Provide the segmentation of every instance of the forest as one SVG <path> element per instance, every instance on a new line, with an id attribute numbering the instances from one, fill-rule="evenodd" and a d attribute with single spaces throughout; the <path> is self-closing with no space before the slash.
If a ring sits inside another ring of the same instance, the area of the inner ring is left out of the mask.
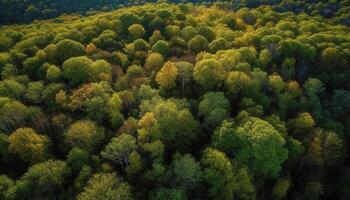
<path id="1" fill-rule="evenodd" d="M 75 1 L 23 0 L 0 0 L 0 100 L 0 199 L 9 200 L 253 200 L 350 200 L 350 160 L 349 155 L 350 131 L 350 0 L 296 1 L 282 0 L 188 1 L 128 1 L 96 0 Z"/>

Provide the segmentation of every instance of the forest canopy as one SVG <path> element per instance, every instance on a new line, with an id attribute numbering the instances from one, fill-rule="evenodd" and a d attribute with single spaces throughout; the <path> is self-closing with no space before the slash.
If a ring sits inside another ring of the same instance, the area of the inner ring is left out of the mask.
<path id="1" fill-rule="evenodd" d="M 226 200 L 281 199 L 350 199 L 350 170 L 348 152 L 350 137 L 350 5 L 348 1 L 267 1 L 163 2 L 152 3 L 140 2 L 125 4 L 116 10 L 105 1 L 97 6 L 90 1 L 54 2 L 0 0 L 0 23 L 7 24 L 0 27 L 0 199 L 11 200 L 39 199 L 118 200 L 148 199 L 153 200 L 218 199 Z M 106 10 L 86 13 L 94 4 L 94 10 Z M 8 19 L 19 11 L 18 18 Z"/>

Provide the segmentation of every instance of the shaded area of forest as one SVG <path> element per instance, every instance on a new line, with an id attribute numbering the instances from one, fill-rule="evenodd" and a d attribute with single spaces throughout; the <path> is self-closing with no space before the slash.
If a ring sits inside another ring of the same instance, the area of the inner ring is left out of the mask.
<path id="1" fill-rule="evenodd" d="M 51 0 L 0 0 L 0 24 L 27 23 L 36 20 L 50 19 L 65 14 L 90 14 L 96 11 L 106 11 L 127 6 L 138 5 L 142 5 L 148 3 L 154 3 L 158 1 L 154 0 L 147 1 L 137 0 L 65 0 L 53 1 Z M 253 8 L 263 5 L 269 5 L 273 6 L 274 10 L 280 12 L 286 12 L 291 11 L 297 13 L 304 12 L 314 16 L 319 15 L 326 18 L 336 17 L 335 22 L 350 25 L 350 18 L 349 1 L 345 0 L 335 0 L 331 1 L 327 0 L 317 1 L 315 0 L 307 2 L 299 0 L 295 1 L 285 0 L 208 0 L 187 0 L 183 1 L 179 0 L 170 0 L 167 2 L 176 3 L 181 3 L 190 2 L 199 5 L 209 5 L 213 4 L 225 9 L 236 10 L 244 7 Z"/>

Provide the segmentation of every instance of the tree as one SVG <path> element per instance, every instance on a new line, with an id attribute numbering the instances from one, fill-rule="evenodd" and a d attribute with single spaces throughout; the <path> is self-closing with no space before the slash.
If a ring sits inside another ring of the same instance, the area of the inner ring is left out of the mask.
<path id="1" fill-rule="evenodd" d="M 195 139 L 196 139 L 198 131 L 198 122 L 194 118 L 191 113 L 188 109 L 179 109 L 175 103 L 171 102 L 163 102 L 165 103 L 160 103 L 156 105 L 154 109 L 156 117 L 158 121 L 159 127 L 161 134 L 161 140 L 165 143 L 165 147 L 174 150 L 178 150 L 179 152 L 183 152 L 187 150 Z"/>
<path id="2" fill-rule="evenodd" d="M 80 56 L 82 57 L 77 57 L 71 58 L 65 61 L 62 66 L 63 70 L 63 77 L 68 80 L 70 85 L 75 86 L 88 81 L 91 77 L 93 73 L 93 69 L 92 67 L 93 61 L 88 58 L 85 56 Z"/>
<path id="3" fill-rule="evenodd" d="M 312 78 L 310 78 L 304 83 L 304 87 L 306 91 L 307 96 L 309 101 L 308 105 L 311 110 L 311 113 L 313 117 L 314 117 L 316 121 L 320 121 L 322 118 L 322 111 L 323 113 L 321 102 L 318 96 L 318 94 L 323 92 L 324 90 L 324 86 L 322 82 L 320 80 Z"/>
<path id="4" fill-rule="evenodd" d="M 198 34 L 206 38 L 206 40 L 210 42 L 214 40 L 216 36 L 213 30 L 208 26 L 199 26 L 197 29 Z"/>
<path id="5" fill-rule="evenodd" d="M 225 111 L 229 111 L 230 107 L 230 103 L 229 102 L 224 95 L 224 93 L 222 92 L 207 92 L 204 96 L 198 107 L 199 112 L 200 114 L 205 116 L 209 116 L 211 112 L 212 112 L 216 109 L 221 108 L 227 110 Z"/>
<path id="6" fill-rule="evenodd" d="M 98 199 L 121 200 L 132 200 L 131 188 L 128 184 L 123 182 L 115 173 L 101 173 L 97 174 L 94 174 L 90 180 L 88 181 L 87 185 L 84 189 L 84 191 L 78 195 L 77 199 L 80 200 L 94 200 Z"/>
<path id="7" fill-rule="evenodd" d="M 42 101 L 41 96 L 42 92 L 44 88 L 43 82 L 37 81 L 39 82 L 33 82 L 29 83 L 28 90 L 27 88 L 27 93 L 25 94 L 25 98 L 29 100 L 29 101 L 37 104 L 41 102 Z"/>
<path id="8" fill-rule="evenodd" d="M 159 30 L 155 30 L 152 35 L 149 39 L 149 42 L 152 46 L 153 45 L 159 41 L 164 39 L 160 31 Z"/>
<path id="9" fill-rule="evenodd" d="M 15 65 L 11 64 L 5 64 L 2 69 L 1 76 L 2 80 L 8 79 L 12 78 L 17 75 L 18 71 L 17 67 Z"/>
<path id="10" fill-rule="evenodd" d="M 341 166 L 344 160 L 345 152 L 345 148 L 344 143 L 335 132 L 328 132 L 325 136 L 322 149 L 323 153 L 323 158 L 324 156 L 326 166 L 334 168 L 335 167 Z"/>
<path id="11" fill-rule="evenodd" d="M 194 70 L 193 76 L 195 81 L 207 91 L 209 90 L 213 90 L 218 87 L 223 83 L 221 83 L 225 78 L 225 74 L 224 70 L 221 65 L 221 63 L 214 59 L 203 59 L 196 63 Z"/>
<path id="12" fill-rule="evenodd" d="M 174 37 L 176 37 L 180 36 L 180 31 L 181 33 L 180 27 L 175 25 L 167 25 L 169 26 L 165 27 L 165 36 L 170 39 Z"/>
<path id="13" fill-rule="evenodd" d="M 154 70 L 155 71 L 159 71 L 162 67 L 164 64 L 164 59 L 162 55 L 158 53 L 151 53 L 147 58 L 145 65 L 145 67 L 146 71 L 150 71 Z"/>
<path id="14" fill-rule="evenodd" d="M 178 70 L 176 66 L 173 62 L 167 61 L 169 62 L 166 62 L 158 73 L 157 72 L 156 79 L 157 83 L 159 84 L 161 88 L 170 89 L 176 86 L 176 81 L 178 74 Z"/>
<path id="15" fill-rule="evenodd" d="M 189 84 L 193 82 L 193 73 L 194 65 L 188 62 L 184 61 L 179 61 L 181 62 L 176 62 L 175 64 L 178 70 L 178 76 L 177 81 L 180 83 L 181 87 L 182 96 L 184 96 L 185 95 L 185 89 L 186 85 L 191 85 Z M 186 91 L 187 92 L 192 92 L 190 91 Z"/>
<path id="16" fill-rule="evenodd" d="M 70 58 L 75 57 L 81 56 L 85 54 L 84 51 L 84 46 L 78 42 L 68 39 L 64 39 L 57 43 L 56 48 L 57 46 L 56 54 L 57 52 L 57 58 L 61 63 L 65 61 Z"/>
<path id="17" fill-rule="evenodd" d="M 98 37 L 93 39 L 92 41 L 95 46 L 102 49 L 106 50 L 115 49 L 119 47 L 118 42 L 118 38 L 119 40 L 117 33 L 111 30 L 106 30 L 102 32 Z"/>
<path id="18" fill-rule="evenodd" d="M 340 67 L 341 67 L 342 61 L 342 53 L 336 48 L 332 47 L 328 47 L 321 52 L 320 61 L 320 66 L 325 69 L 328 70 L 336 69 Z"/>
<path id="19" fill-rule="evenodd" d="M 229 92 L 235 96 L 237 96 L 240 92 L 244 91 L 247 87 L 251 85 L 252 83 L 251 79 L 246 73 L 238 71 L 234 71 L 229 73 L 226 80 L 225 79 L 225 84 L 226 88 Z"/>
<path id="20" fill-rule="evenodd" d="M 34 163 L 42 161 L 48 158 L 49 156 L 49 151 L 50 141 L 48 137 L 46 136 L 37 134 L 33 129 L 29 128 L 20 128 L 10 135 L 8 139 L 9 143 L 9 150 L 10 152 L 18 154 L 23 161 Z"/>
<path id="21" fill-rule="evenodd" d="M 234 174 L 235 183 L 233 191 L 234 199 L 248 200 L 252 200 L 256 199 L 256 189 L 254 185 L 253 181 L 248 169 L 245 167 L 241 167 L 243 168 L 239 168 Z"/>
<path id="22" fill-rule="evenodd" d="M 10 188 L 11 187 L 15 184 L 13 180 L 5 175 L 0 175 L 0 198 L 2 199 L 6 199 L 8 191 Z"/>
<path id="23" fill-rule="evenodd" d="M 332 97 L 332 112 L 334 117 L 338 119 L 341 119 L 342 115 L 343 116 L 350 111 L 350 92 L 346 90 L 335 90 L 335 91 Z"/>
<path id="24" fill-rule="evenodd" d="M 152 52 L 158 53 L 162 55 L 163 57 L 167 57 L 169 54 L 170 50 L 169 43 L 166 41 L 162 40 L 158 40 L 152 47 Z"/>
<path id="25" fill-rule="evenodd" d="M 126 169 L 127 175 L 129 179 L 133 179 L 138 178 L 137 175 L 143 168 L 143 163 L 140 154 L 136 151 L 134 151 L 130 154 L 129 159 L 129 164 L 127 168 Z"/>
<path id="26" fill-rule="evenodd" d="M 90 80 L 93 81 L 97 82 L 102 81 L 107 81 L 107 82 L 112 80 L 111 73 L 111 65 L 107 61 L 100 59 L 92 63 L 91 67 L 92 69 L 92 74 Z"/>
<path id="27" fill-rule="evenodd" d="M 288 190 L 290 189 L 290 184 L 291 186 L 290 180 L 286 179 L 279 179 L 275 185 L 273 189 L 272 195 L 274 199 L 279 200 L 284 199 L 286 198 L 288 194 Z"/>
<path id="28" fill-rule="evenodd" d="M 17 82 L 14 80 L 8 79 L 10 80 L 6 80 L 0 81 L 0 96 L 5 97 L 13 98 L 19 100 L 24 96 L 25 92 L 25 88 L 22 84 Z"/>
<path id="29" fill-rule="evenodd" d="M 181 30 L 181 32 L 182 38 L 186 40 L 186 41 L 190 41 L 191 39 L 197 35 L 197 33 L 196 29 L 192 26 L 187 26 Z"/>
<path id="30" fill-rule="evenodd" d="M 38 75 L 40 68 L 44 66 L 45 58 L 46 56 L 44 51 L 42 50 L 38 50 L 40 51 L 37 51 L 34 57 L 27 58 L 23 63 L 23 71 L 28 75 L 33 78 L 33 77 L 37 77 L 40 75 Z"/>
<path id="31" fill-rule="evenodd" d="M 132 48 L 130 49 L 133 54 L 135 54 L 135 58 L 141 58 L 140 54 L 141 56 L 142 54 L 142 59 L 144 59 L 145 58 L 147 53 L 145 52 L 148 51 L 150 48 L 150 44 L 149 46 L 148 42 L 143 39 L 139 38 L 139 39 L 134 40 L 132 44 L 131 42 L 132 47 L 131 45 Z M 128 46 L 127 47 L 128 49 Z"/>
<path id="32" fill-rule="evenodd" d="M 288 151 L 284 146 L 286 142 L 282 136 L 272 125 L 265 121 L 254 117 L 249 117 L 237 126 L 233 122 L 225 121 L 217 131 L 215 131 L 213 138 L 213 146 L 235 157 L 240 162 L 248 165 L 251 170 L 260 175 L 276 177 L 281 169 L 281 164 L 287 159 Z"/>
<path id="33" fill-rule="evenodd" d="M 93 151 L 100 142 L 104 139 L 105 135 L 103 128 L 99 128 L 95 123 L 87 120 L 82 120 L 74 123 L 70 125 L 68 129 L 64 132 L 64 139 L 66 144 L 70 147 L 77 147 L 81 149 L 89 152 L 93 152 Z"/>
<path id="34" fill-rule="evenodd" d="M 152 200 L 181 200 L 186 199 L 185 195 L 183 191 L 179 189 L 161 188 L 158 189 L 152 192 L 149 199 Z"/>
<path id="35" fill-rule="evenodd" d="M 77 172 L 82 169 L 83 166 L 87 164 L 88 164 L 89 158 L 89 154 L 88 152 L 78 148 L 74 148 L 68 153 L 67 158 L 67 164 L 71 169 L 73 172 Z"/>
<path id="36" fill-rule="evenodd" d="M 210 132 L 212 132 L 216 127 L 220 125 L 222 121 L 228 118 L 229 118 L 230 108 L 230 104 L 222 92 L 207 92 L 204 96 L 203 100 L 199 103 L 198 110 L 200 115 L 204 116 L 204 127 Z"/>
<path id="37" fill-rule="evenodd" d="M 123 30 L 127 30 L 128 27 L 130 27 L 130 25 L 140 23 L 141 19 L 136 15 L 133 13 L 127 12 L 123 14 L 122 14 L 119 19 L 121 22 Z"/>
<path id="38" fill-rule="evenodd" d="M 128 27 L 128 32 L 135 38 L 142 38 L 145 34 L 146 32 L 143 26 L 139 24 L 132 24 L 132 25 Z"/>
<path id="39" fill-rule="evenodd" d="M 6 97 L 0 97 L 0 114 L 1 112 L 0 119 L 0 130 L 5 133 L 10 133 L 15 130 L 19 127 L 23 127 L 25 125 L 26 121 L 28 118 L 28 110 L 26 106 L 19 102 Z"/>
<path id="40" fill-rule="evenodd" d="M 291 119 L 290 122 L 291 125 L 297 130 L 298 130 L 302 131 L 311 129 L 315 124 L 315 122 L 311 115 L 309 113 L 305 112 L 303 113 L 299 113 L 299 114 L 295 119 Z"/>
<path id="41" fill-rule="evenodd" d="M 62 73 L 61 69 L 54 65 L 50 65 L 47 70 L 46 77 L 47 80 L 53 82 L 60 80 L 61 75 L 62 77 Z"/>
<path id="42" fill-rule="evenodd" d="M 220 50 L 224 50 L 229 48 L 229 44 L 227 40 L 223 38 L 219 38 L 215 40 L 210 43 L 209 44 L 209 51 L 213 53 L 215 53 Z"/>
<path id="43" fill-rule="evenodd" d="M 173 161 L 174 185 L 182 189 L 184 191 L 190 191 L 195 188 L 198 187 L 202 180 L 202 172 L 200 166 L 190 154 L 186 154 L 186 155 L 181 156 Z"/>
<path id="44" fill-rule="evenodd" d="M 130 158 L 130 154 L 135 150 L 136 150 L 136 141 L 134 137 L 130 135 L 124 133 L 119 136 L 112 139 L 111 141 L 105 148 L 101 153 L 101 156 L 106 159 L 114 163 L 119 164 L 120 164 L 123 170 L 123 171 L 128 167 Z"/>
<path id="45" fill-rule="evenodd" d="M 195 53 L 198 53 L 202 51 L 206 50 L 208 43 L 207 39 L 204 37 L 200 35 L 198 35 L 196 36 L 189 41 L 188 46 L 191 51 Z"/>
<path id="46" fill-rule="evenodd" d="M 11 38 L 1 35 L 0 36 L 0 52 L 7 51 L 13 44 L 13 42 Z"/>
<path id="47" fill-rule="evenodd" d="M 281 92 L 284 89 L 285 85 L 282 78 L 278 75 L 274 74 L 275 75 L 271 75 L 267 78 L 269 78 L 268 82 L 270 90 L 271 90 L 277 94 Z"/>
<path id="48" fill-rule="evenodd" d="M 230 161 L 224 153 L 212 148 L 206 148 L 203 153 L 201 160 L 201 164 L 203 168 L 203 176 L 205 181 L 208 185 L 208 193 L 211 198 L 216 199 L 229 200 L 233 199 L 234 179 L 234 175 L 232 169 L 232 165 Z"/>
<path id="49" fill-rule="evenodd" d="M 49 160 L 44 162 L 31 166 L 27 172 L 21 177 L 14 187 L 10 189 L 9 193 L 10 199 L 28 199 L 33 198 L 37 199 L 48 198 L 53 198 L 61 196 L 57 194 L 62 194 L 64 190 L 63 185 L 66 179 L 69 175 L 70 171 L 65 162 L 57 160 Z"/>
<path id="50" fill-rule="evenodd" d="M 120 111 L 122 107 L 122 101 L 118 93 L 114 93 L 109 99 L 107 105 L 108 109 L 107 111 L 109 115 L 110 119 L 110 121 L 113 127 L 120 127 L 122 124 L 124 120 L 124 117 Z"/>

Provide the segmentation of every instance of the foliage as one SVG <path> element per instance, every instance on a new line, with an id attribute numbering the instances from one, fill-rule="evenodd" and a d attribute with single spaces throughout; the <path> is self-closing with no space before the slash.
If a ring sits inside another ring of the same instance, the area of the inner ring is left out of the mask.
<path id="1" fill-rule="evenodd" d="M 22 0 L 0 0 L 0 24 L 9 24 L 0 28 L 0 199 L 180 199 L 240 199 L 244 200 L 263 199 L 348 199 L 349 159 L 347 155 L 349 147 L 350 77 L 349 0 L 302 1 L 277 0 L 211 1 L 146 1 L 78 0 L 74 1 Z"/>

